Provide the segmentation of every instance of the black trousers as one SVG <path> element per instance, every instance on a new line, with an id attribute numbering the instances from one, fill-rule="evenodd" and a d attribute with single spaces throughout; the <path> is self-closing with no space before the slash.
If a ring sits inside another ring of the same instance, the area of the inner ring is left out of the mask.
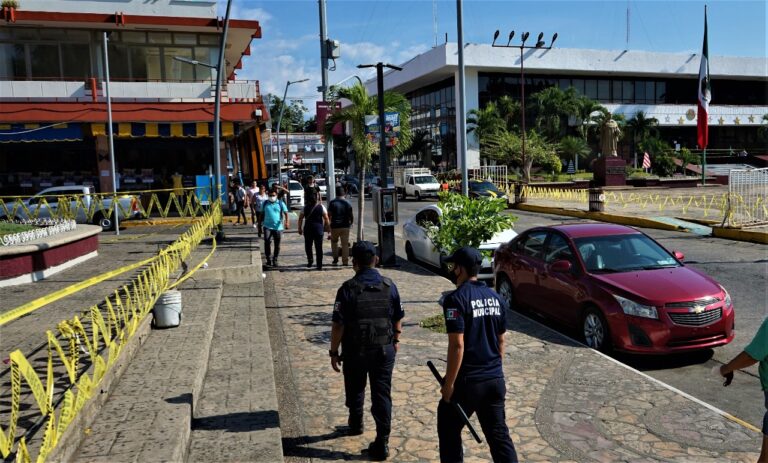
<path id="1" fill-rule="evenodd" d="M 391 430 L 391 417 L 392 411 L 391 388 L 392 374 L 395 361 L 395 353 L 393 344 L 379 348 L 373 349 L 358 353 L 343 351 L 343 369 L 346 400 L 345 404 L 348 408 L 350 417 L 362 418 L 365 396 L 366 380 L 370 378 L 371 412 L 376 424 L 377 439 L 388 438 Z"/>
<path id="2" fill-rule="evenodd" d="M 504 463 L 517 462 L 518 458 L 505 421 L 505 402 L 506 386 L 503 378 L 495 378 L 478 382 L 469 382 L 458 378 L 451 401 L 458 402 L 469 418 L 476 412 L 484 435 L 489 445 L 492 458 L 495 463 Z M 465 425 L 463 420 L 452 404 L 439 400 L 437 421 L 440 456 L 441 462 L 446 463 L 463 462 L 463 451 L 461 437 L 461 431 Z"/>
<path id="3" fill-rule="evenodd" d="M 236 201 L 236 209 L 237 223 L 241 222 L 240 221 L 240 217 L 242 216 L 245 225 L 246 223 L 247 225 L 247 218 L 244 209 L 244 201 Z"/>
<path id="4" fill-rule="evenodd" d="M 265 251 L 265 256 L 268 262 L 271 258 L 272 255 L 275 261 L 278 257 L 280 252 L 280 246 L 282 231 L 275 230 L 264 227 L 264 231 Z M 274 254 L 272 254 L 271 249 L 271 244 L 274 240 Z"/>
<path id="5" fill-rule="evenodd" d="M 322 264 L 323 250 L 322 251 L 323 234 L 317 234 L 314 232 L 307 232 L 305 229 L 304 233 L 305 249 L 308 263 L 311 265 L 313 261 L 317 264 L 317 268 L 322 268 Z M 312 249 L 314 244 L 316 258 L 313 260 Z"/>

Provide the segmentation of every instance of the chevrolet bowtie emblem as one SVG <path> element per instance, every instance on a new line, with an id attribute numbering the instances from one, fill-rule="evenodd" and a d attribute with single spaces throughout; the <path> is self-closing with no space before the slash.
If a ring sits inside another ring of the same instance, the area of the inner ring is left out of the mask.
<path id="1" fill-rule="evenodd" d="M 697 314 L 701 314 L 705 309 L 706 307 L 702 305 L 698 305 L 691 308 L 690 311 Z"/>

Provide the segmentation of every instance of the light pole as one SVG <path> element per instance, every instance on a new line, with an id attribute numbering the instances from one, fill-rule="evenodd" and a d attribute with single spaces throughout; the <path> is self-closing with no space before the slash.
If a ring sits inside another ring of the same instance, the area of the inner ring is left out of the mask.
<path id="1" fill-rule="evenodd" d="M 379 175 L 381 188 L 387 188 L 388 166 L 388 159 L 386 142 L 385 137 L 385 118 L 384 95 L 384 78 L 383 69 L 386 67 L 400 72 L 402 68 L 391 64 L 379 62 L 375 64 L 360 64 L 356 68 L 376 68 L 377 74 L 377 95 L 379 118 L 380 144 L 380 170 Z"/>
<path id="2" fill-rule="evenodd" d="M 526 138 L 525 115 L 525 88 L 524 65 L 524 49 L 535 49 L 550 50 L 553 46 L 558 36 L 557 32 L 554 34 L 548 47 L 543 40 L 544 33 L 540 31 L 535 46 L 527 46 L 525 43 L 529 36 L 529 32 L 521 33 L 521 45 L 510 45 L 511 40 L 514 38 L 515 30 L 511 31 L 508 37 L 508 41 L 506 45 L 496 44 L 500 32 L 496 29 L 493 40 L 492 47 L 511 48 L 520 48 L 520 64 L 521 86 L 521 125 L 522 143 L 521 147 L 522 163 L 525 184 L 529 182 L 528 173 L 526 166 L 526 155 L 525 150 Z"/>
<path id="3" fill-rule="evenodd" d="M 108 54 L 108 37 L 110 32 L 104 31 L 103 37 L 105 84 L 105 95 L 107 104 L 108 126 L 109 151 L 113 191 L 113 198 L 112 203 L 114 210 L 115 232 L 119 236 L 119 204 L 117 196 L 117 184 L 115 160 L 113 137 L 112 117 L 112 113 L 110 91 L 109 63 Z"/>
<path id="4" fill-rule="evenodd" d="M 385 136 L 385 121 L 384 88 L 384 75 L 383 71 L 385 67 L 399 71 L 403 70 L 400 67 L 390 64 L 379 62 L 375 64 L 363 64 L 356 66 L 359 68 L 370 68 L 375 67 L 377 72 L 377 93 L 379 120 L 380 152 L 380 173 L 379 171 L 380 185 L 383 192 L 388 186 L 388 167 L 389 161 L 387 153 L 387 148 Z M 379 223 L 379 232 L 380 258 L 382 266 L 396 266 L 396 255 L 394 231 L 394 225 L 383 225 Z M 364 201 L 364 194 L 361 190 L 359 201 Z"/>
<path id="5" fill-rule="evenodd" d="M 222 71 L 226 69 L 224 65 L 226 44 L 232 0 L 227 0 L 226 10 L 220 44 L 218 60 L 215 66 L 210 64 L 181 57 L 174 57 L 175 60 L 194 65 L 201 65 L 216 70 L 214 113 L 214 125 L 213 148 L 215 175 L 214 183 L 216 192 L 215 200 L 221 199 L 222 192 L 221 185 L 220 140 L 220 111 L 221 101 Z M 223 224 L 219 223 L 216 238 L 220 241 L 224 239 Z M 211 200 L 213 204 L 214 198 L 212 194 Z"/>
<path id="6" fill-rule="evenodd" d="M 307 78 L 294 81 L 287 81 L 284 92 L 284 95 L 282 101 L 276 129 L 277 146 L 278 150 L 278 169 L 277 173 L 278 183 L 280 183 L 281 177 L 280 156 L 282 155 L 280 143 L 280 127 L 285 108 L 288 89 L 290 85 L 297 83 L 305 82 L 310 79 Z"/>

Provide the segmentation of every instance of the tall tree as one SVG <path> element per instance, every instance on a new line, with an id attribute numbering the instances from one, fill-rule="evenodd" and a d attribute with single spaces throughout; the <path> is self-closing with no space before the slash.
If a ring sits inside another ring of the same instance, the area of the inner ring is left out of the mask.
<path id="1" fill-rule="evenodd" d="M 556 140 L 561 135 L 562 129 L 567 123 L 568 117 L 577 111 L 577 106 L 578 96 L 575 90 L 571 87 L 564 91 L 558 87 L 549 87 L 534 94 L 532 100 L 531 106 L 534 110 L 536 114 L 535 123 L 540 132 L 552 140 Z"/>
<path id="2" fill-rule="evenodd" d="M 521 167 L 525 180 L 529 183 L 531 169 L 534 164 L 560 171 L 561 165 L 554 145 L 535 130 L 526 131 L 526 154 L 525 163 L 522 162 L 522 138 L 514 132 L 503 130 L 489 137 L 488 143 L 493 153 L 492 158 L 507 165 L 517 165 Z"/>
<path id="3" fill-rule="evenodd" d="M 406 156 L 416 157 L 425 167 L 431 167 L 431 155 L 432 139 L 430 133 L 426 130 L 420 129 L 422 130 L 417 130 L 413 133 L 411 146 L 402 153 Z"/>
<path id="4" fill-rule="evenodd" d="M 350 122 L 352 127 L 350 137 L 354 148 L 360 188 L 364 185 L 365 171 L 369 166 L 372 156 L 378 149 L 378 144 L 374 143 L 367 138 L 365 132 L 365 116 L 378 114 L 378 100 L 376 95 L 369 95 L 365 86 L 358 83 L 351 87 L 334 88 L 330 96 L 333 102 L 343 99 L 349 100 L 351 104 L 329 115 L 326 121 L 324 129 L 326 136 L 330 136 L 334 125 L 340 122 Z M 412 135 L 410 127 L 410 119 L 411 109 L 409 101 L 401 94 L 393 92 L 384 92 L 383 96 L 385 111 L 399 113 L 400 121 L 400 133 L 397 145 L 389 149 L 393 158 L 399 156 L 408 149 L 412 142 Z M 363 223 L 364 199 L 361 195 L 358 201 L 357 241 L 363 240 Z M 386 177 L 386 171 L 380 175 Z"/>
<path id="5" fill-rule="evenodd" d="M 481 157 L 490 158 L 494 155 L 490 150 L 488 143 L 489 137 L 505 129 L 505 122 L 499 115 L 498 108 L 494 102 L 488 102 L 484 108 L 470 110 L 467 119 L 467 133 L 473 133 L 478 142 Z"/>
<path id="6" fill-rule="evenodd" d="M 285 105 L 285 109 L 280 124 L 280 129 L 281 133 L 297 132 L 303 129 L 304 125 L 304 115 L 308 110 L 300 100 L 293 100 Z M 274 95 L 271 95 L 270 108 L 270 118 L 272 122 L 272 130 L 276 131 L 281 109 L 284 103 L 282 99 Z"/>
<path id="7" fill-rule="evenodd" d="M 575 112 L 572 114 L 576 120 L 576 130 L 585 142 L 589 143 L 589 134 L 600 128 L 596 122 L 596 118 L 606 116 L 608 111 L 604 106 L 586 96 L 582 95 L 576 98 Z M 601 114 L 598 117 L 597 113 Z"/>

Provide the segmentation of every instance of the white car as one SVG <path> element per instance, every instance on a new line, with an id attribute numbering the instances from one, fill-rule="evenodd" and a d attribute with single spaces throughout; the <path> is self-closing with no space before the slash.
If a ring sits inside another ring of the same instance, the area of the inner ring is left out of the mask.
<path id="1" fill-rule="evenodd" d="M 315 183 L 316 183 L 320 190 L 322 200 L 327 198 L 327 184 L 326 179 L 322 178 L 318 178 L 320 179 L 315 179 Z"/>
<path id="2" fill-rule="evenodd" d="M 440 258 L 442 253 L 438 250 L 428 236 L 426 230 L 421 224 L 428 223 L 439 228 L 442 212 L 437 205 L 433 204 L 421 209 L 403 225 L 403 236 L 406 242 L 406 255 L 410 261 L 417 260 L 438 267 L 442 268 Z M 489 240 L 481 244 L 480 250 L 495 250 L 502 244 L 508 243 L 518 234 L 511 228 L 497 233 Z M 493 264 L 492 259 L 484 258 L 478 276 L 479 280 L 493 280 Z"/>
<path id="3" fill-rule="evenodd" d="M 289 208 L 293 208 L 295 206 L 300 209 L 304 207 L 304 190 L 300 182 L 294 180 L 290 180 L 288 184 L 289 194 Z"/>

